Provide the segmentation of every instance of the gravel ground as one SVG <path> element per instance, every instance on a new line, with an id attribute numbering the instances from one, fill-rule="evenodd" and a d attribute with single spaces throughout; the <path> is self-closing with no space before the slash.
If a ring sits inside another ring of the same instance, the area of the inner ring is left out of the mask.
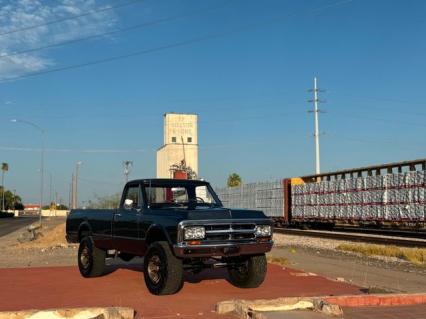
<path id="1" fill-rule="evenodd" d="M 312 251 L 314 254 L 317 251 L 334 257 L 343 255 L 359 257 L 372 263 L 381 264 L 388 264 L 387 267 L 392 266 L 390 267 L 406 268 L 410 270 L 416 270 L 422 272 L 426 272 L 426 267 L 416 266 L 404 260 L 395 257 L 377 256 L 367 256 L 357 253 L 338 250 L 336 248 L 342 244 L 351 244 L 362 245 L 363 243 L 331 239 L 289 235 L 279 234 L 274 234 L 274 242 L 276 247 L 291 248 L 302 248 L 308 251 Z"/>
<path id="2" fill-rule="evenodd" d="M 71 245 L 65 244 L 65 241 L 42 245 L 35 242 L 20 244 L 18 240 L 22 234 L 26 232 L 27 226 L 5 236 L 0 237 L 0 264 L 0 268 L 29 267 L 55 266 L 76 265 L 77 245 Z M 43 232 L 46 233 L 52 230 L 59 225 L 64 224 L 65 220 L 66 219 L 57 217 L 43 219 Z"/>

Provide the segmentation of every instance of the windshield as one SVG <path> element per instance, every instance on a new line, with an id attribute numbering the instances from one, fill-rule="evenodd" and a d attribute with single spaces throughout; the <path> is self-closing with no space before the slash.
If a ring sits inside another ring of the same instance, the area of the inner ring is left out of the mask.
<path id="1" fill-rule="evenodd" d="M 188 208 L 203 207 L 217 207 L 222 206 L 216 195 L 209 185 L 185 185 L 181 185 L 165 186 L 149 186 L 145 187 L 148 204 L 151 208 L 176 207 L 184 207 Z"/>

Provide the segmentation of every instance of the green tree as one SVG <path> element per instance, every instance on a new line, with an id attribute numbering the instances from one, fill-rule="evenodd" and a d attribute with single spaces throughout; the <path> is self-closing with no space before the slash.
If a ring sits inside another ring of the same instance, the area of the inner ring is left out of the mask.
<path id="1" fill-rule="evenodd" d="M 18 195 L 14 195 L 11 191 L 7 190 L 5 190 L 4 194 L 5 210 L 12 209 L 23 209 L 24 206 L 23 206 L 21 197 Z M 3 188 L 4 187 L 0 186 L 0 198 L 3 198 Z"/>
<path id="2" fill-rule="evenodd" d="M 236 173 L 231 173 L 233 174 L 230 174 L 227 180 L 227 186 L 230 187 L 237 187 L 241 185 L 242 184 L 242 180 L 240 176 Z"/>
<path id="3" fill-rule="evenodd" d="M 102 209 L 100 208 L 107 209 L 113 209 L 118 207 L 121 197 L 121 193 L 117 193 L 112 195 L 101 196 L 95 195 L 96 200 L 92 201 L 89 201 L 87 206 L 89 208 Z"/>

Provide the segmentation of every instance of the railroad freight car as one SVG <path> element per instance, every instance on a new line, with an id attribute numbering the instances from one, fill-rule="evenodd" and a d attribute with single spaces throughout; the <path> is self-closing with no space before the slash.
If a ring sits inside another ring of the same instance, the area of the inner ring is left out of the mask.
<path id="1" fill-rule="evenodd" d="M 426 217 L 426 159 L 417 160 L 357 168 L 315 175 L 289 178 L 273 182 L 253 183 L 231 188 L 220 188 L 216 190 L 223 202 L 230 207 L 237 207 L 255 209 L 262 209 L 266 214 L 274 219 L 277 226 L 290 225 L 316 225 L 329 226 L 338 223 L 345 224 L 406 226 L 420 228 L 425 227 Z"/>

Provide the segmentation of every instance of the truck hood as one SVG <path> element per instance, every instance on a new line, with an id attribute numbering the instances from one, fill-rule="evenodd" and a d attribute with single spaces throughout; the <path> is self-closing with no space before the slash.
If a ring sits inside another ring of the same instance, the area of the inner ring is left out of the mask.
<path id="1" fill-rule="evenodd" d="M 186 219 L 191 220 L 206 220 L 229 219 L 258 219 L 267 218 L 263 212 L 254 210 L 234 209 L 222 208 L 224 207 L 216 208 L 212 208 L 198 207 L 195 209 L 187 211 Z"/>

